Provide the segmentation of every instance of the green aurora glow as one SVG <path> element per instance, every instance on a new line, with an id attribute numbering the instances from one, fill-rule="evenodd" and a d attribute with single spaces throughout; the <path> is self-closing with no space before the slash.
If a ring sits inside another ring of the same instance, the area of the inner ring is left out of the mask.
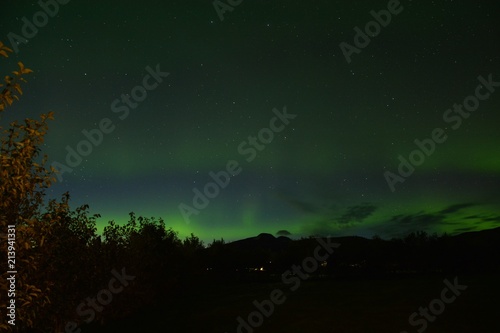
<path id="1" fill-rule="evenodd" d="M 132 210 L 138 215 L 161 217 L 183 237 L 193 233 L 207 242 L 217 239 L 233 240 L 286 229 L 295 237 L 317 234 L 395 237 L 417 230 L 454 233 L 500 227 L 500 133 L 498 129 L 500 92 L 494 92 L 456 131 L 443 121 L 443 112 L 474 92 L 479 74 L 500 81 L 498 37 L 500 30 L 495 18 L 496 3 L 425 3 L 401 1 L 405 9 L 348 64 L 339 47 L 339 42 L 353 43 L 354 26 L 362 26 L 371 19 L 369 11 L 385 8 L 387 1 L 364 3 L 317 1 L 309 5 L 262 1 L 243 2 L 221 22 L 210 2 L 152 1 L 139 2 L 112 2 L 95 7 L 74 0 L 60 8 L 60 13 L 27 44 L 21 44 L 19 53 L 4 61 L 4 70 L 21 61 L 35 70 L 25 87 L 25 94 L 1 122 L 31 117 L 54 110 L 57 118 L 51 124 L 43 151 L 54 161 L 64 162 L 67 145 L 74 147 L 84 138 L 80 131 L 93 128 L 106 116 L 117 126 L 89 156 L 48 193 L 52 198 L 70 190 L 74 205 L 88 203 L 94 213 L 101 213 L 100 230 L 110 219 L 124 224 Z M 397 172 L 399 154 L 406 158 L 416 147 L 413 140 L 429 138 L 435 127 L 445 128 L 448 138 L 392 193 L 383 175 L 385 171 Z M 243 171 L 187 224 L 177 207 L 182 203 L 192 205 L 193 188 L 201 189 L 211 179 L 208 172 L 224 170 L 229 159 L 238 161 Z M 145 67 L 158 65 L 171 74 L 123 121 L 109 109 L 112 102 L 141 82 L 146 72 Z M 297 116 L 249 163 L 238 151 L 238 145 L 269 125 L 273 108 L 284 108 Z M 0 40 L 6 43 L 8 31 L 20 33 L 22 16 L 31 16 L 39 8 L 17 1 L 0 13 Z"/>

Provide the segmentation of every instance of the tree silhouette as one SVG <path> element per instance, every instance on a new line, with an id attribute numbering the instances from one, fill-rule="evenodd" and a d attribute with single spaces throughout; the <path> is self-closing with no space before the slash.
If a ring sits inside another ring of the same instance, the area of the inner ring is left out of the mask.
<path id="1" fill-rule="evenodd" d="M 38 314 L 49 304 L 48 293 L 50 284 L 38 282 L 32 279 L 39 271 L 39 256 L 33 256 L 33 248 L 43 246 L 44 242 L 43 236 L 35 231 L 36 217 L 43 202 L 44 189 L 48 187 L 54 180 L 51 176 L 51 171 L 45 168 L 46 157 L 39 161 L 40 146 L 47 131 L 47 120 L 54 116 L 50 113 L 41 115 L 40 120 L 25 119 L 24 123 L 12 122 L 7 130 L 0 126 L 1 137 L 0 160 L 0 221 L 2 232 L 6 231 L 8 225 L 16 225 L 16 237 L 15 250 L 16 254 L 15 267 L 19 273 L 16 277 L 16 307 L 17 311 L 16 322 L 21 326 L 32 327 Z M 23 78 L 32 71 L 19 62 L 19 69 L 6 76 L 4 80 L 4 84 L 0 84 L 0 117 L 22 94 L 21 84 L 27 81 Z M 0 42 L 0 55 L 6 57 L 13 51 Z M 2 272 L 3 276 L 0 280 L 0 289 L 5 291 L 7 272 Z M 5 324 L 2 320 L 0 327 L 5 330 L 12 330 L 12 326 Z M 0 251 L 3 258 L 7 258 L 6 247 L 2 246 Z M 3 296 L 0 306 L 5 308 L 7 299 Z"/>
<path id="2" fill-rule="evenodd" d="M 1 138 L 0 157 L 0 216 L 1 232 L 6 231 L 8 225 L 15 225 L 16 233 L 15 245 L 16 295 L 16 330 L 25 332 L 36 327 L 53 330 L 60 330 L 70 316 L 82 295 L 88 292 L 88 284 L 82 281 L 95 281 L 95 275 L 99 272 L 91 260 L 92 256 L 89 251 L 97 249 L 96 245 L 99 240 L 95 233 L 95 220 L 98 216 L 88 217 L 88 206 L 83 206 L 72 212 L 69 207 L 69 194 L 65 194 L 60 202 L 53 200 L 44 206 L 45 190 L 55 182 L 54 169 L 45 167 L 47 156 L 40 156 L 41 147 L 48 129 L 47 121 L 53 119 L 53 113 L 40 114 L 40 120 L 27 118 L 22 122 L 14 121 L 6 128 L 0 127 Z M 0 96 L 0 117 L 22 94 L 21 84 L 26 82 L 24 77 L 32 71 L 19 62 L 18 69 L 5 77 Z M 0 55 L 6 57 L 13 51 L 0 43 Z M 0 281 L 1 290 L 6 290 L 7 272 L 3 271 Z M 0 328 L 7 331 L 12 330 L 14 326 L 5 324 L 2 320 Z M 3 258 L 7 257 L 6 246 L 1 246 L 0 253 Z M 7 298 L 1 297 L 0 306 L 6 307 Z"/>

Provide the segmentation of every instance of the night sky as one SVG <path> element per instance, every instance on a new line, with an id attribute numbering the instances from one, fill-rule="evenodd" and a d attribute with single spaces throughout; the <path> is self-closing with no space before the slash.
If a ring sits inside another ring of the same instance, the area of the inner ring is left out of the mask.
<path id="1" fill-rule="evenodd" d="M 206 242 L 222 238 L 231 241 L 265 232 L 296 237 L 314 235 L 347 235 L 395 237 L 419 230 L 449 234 L 500 227 L 500 87 L 498 1 L 401 1 L 398 7 L 393 1 L 244 1 L 219 16 L 212 1 L 109 1 L 92 3 L 74 0 L 59 6 L 58 13 L 43 23 L 43 15 L 36 16 L 41 26 L 26 44 L 21 42 L 23 25 L 42 9 L 36 1 L 7 1 L 0 13 L 0 41 L 18 51 L 2 61 L 2 75 L 16 69 L 18 60 L 36 72 L 28 77 L 23 97 L 1 119 L 3 128 L 13 120 L 55 111 L 43 150 L 53 165 L 66 165 L 67 170 L 48 192 L 49 199 L 70 191 L 73 207 L 87 203 L 93 213 L 100 213 L 99 230 L 110 220 L 125 224 L 131 211 L 138 215 L 162 217 L 183 238 L 192 232 Z M 375 20 L 370 11 L 386 10 L 392 8 L 391 21 L 375 35 L 355 43 L 356 27 L 364 31 L 366 24 Z M 210 171 L 224 177 L 229 162 L 234 174 L 225 188 L 207 186 L 212 198 L 193 206 L 196 189 L 203 192 L 206 184 L 213 182 Z M 67 151 L 79 146 L 86 154 L 68 172 Z M 416 162 L 413 173 L 402 167 L 404 177 L 397 171 L 402 159 Z M 96 144 L 86 145 L 84 131 L 94 134 Z M 422 142 L 428 154 L 420 152 L 415 140 Z M 100 137 L 94 129 L 101 127 L 107 131 Z M 9 40 L 19 40 L 15 48 Z"/>

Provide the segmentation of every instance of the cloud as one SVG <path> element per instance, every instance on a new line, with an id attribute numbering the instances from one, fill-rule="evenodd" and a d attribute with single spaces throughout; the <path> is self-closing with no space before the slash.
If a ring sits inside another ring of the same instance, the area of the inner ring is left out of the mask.
<path id="1" fill-rule="evenodd" d="M 276 234 L 276 235 L 281 236 L 289 236 L 292 234 L 289 231 L 285 230 L 279 230 Z"/>
<path id="2" fill-rule="evenodd" d="M 456 204 L 450 205 L 441 210 L 437 212 L 428 212 L 422 211 L 418 213 L 414 214 L 398 215 L 392 217 L 389 221 L 396 224 L 400 226 L 409 225 L 407 226 L 412 226 L 414 230 L 422 230 L 429 226 L 435 226 L 440 223 L 450 225 L 459 224 L 463 224 L 458 220 L 447 220 L 450 216 L 464 209 L 473 206 L 478 205 L 474 203 L 460 203 Z M 469 219 L 480 216 L 474 215 L 465 217 L 461 217 L 460 220 Z"/>
<path id="3" fill-rule="evenodd" d="M 476 227 L 462 227 L 464 228 L 460 228 L 456 229 L 456 231 L 461 232 L 468 232 L 476 230 Z"/>
<path id="4" fill-rule="evenodd" d="M 454 213 L 465 208 L 471 207 L 472 206 L 476 206 L 476 204 L 472 203 L 464 203 L 460 204 L 457 204 L 451 205 L 447 207 L 439 212 L 440 213 L 445 215 Z"/>
<path id="5" fill-rule="evenodd" d="M 307 213 L 318 213 L 320 210 L 320 208 L 313 204 L 308 202 L 302 201 L 295 199 L 287 199 L 287 202 L 299 211 Z"/>
<path id="6" fill-rule="evenodd" d="M 347 230 L 355 227 L 372 215 L 378 208 L 378 207 L 370 203 L 362 203 L 357 205 L 349 206 L 340 211 L 340 213 L 335 214 L 335 211 L 330 209 L 322 210 L 317 213 L 315 217 L 311 218 L 307 224 L 302 225 L 302 231 L 307 234 L 312 235 L 328 235 L 341 233 L 342 234 L 346 234 Z"/>
<path id="7" fill-rule="evenodd" d="M 310 200 L 298 199 L 294 196 L 284 191 L 280 191 L 275 194 L 278 199 L 284 201 L 296 210 L 302 213 L 311 214 L 318 214 L 322 210 L 315 200 Z"/>
<path id="8" fill-rule="evenodd" d="M 393 216 L 389 222 L 393 223 L 397 226 L 410 226 L 416 230 L 421 230 L 426 228 L 431 225 L 434 225 L 438 223 L 442 222 L 445 217 L 444 215 L 437 213 L 438 214 L 420 212 L 415 214 L 401 215 Z"/>
<path id="9" fill-rule="evenodd" d="M 285 202 L 297 211 L 308 215 L 327 216 L 331 216 L 334 212 L 338 212 L 344 206 L 335 194 L 326 195 L 316 192 L 307 194 L 303 193 L 296 195 L 291 194 L 287 191 L 279 191 L 274 195 L 280 200 Z"/>
<path id="10" fill-rule="evenodd" d="M 368 217 L 373 214 L 377 207 L 368 203 L 364 203 L 359 205 L 348 207 L 346 212 L 337 219 L 338 223 L 343 224 L 354 222 L 361 222 Z"/>
<path id="11" fill-rule="evenodd" d="M 496 214 L 475 214 L 468 212 L 468 208 L 482 205 L 479 203 L 465 202 L 448 205 L 434 211 L 425 210 L 390 216 L 376 222 L 373 217 L 380 207 L 371 203 L 364 203 L 348 206 L 343 209 L 325 209 L 324 206 L 311 204 L 297 200 L 287 200 L 294 203 L 296 207 L 301 207 L 301 211 L 307 211 L 313 214 L 303 226 L 301 232 L 311 235 L 324 235 L 328 234 L 347 235 L 358 232 L 375 233 L 385 237 L 403 237 L 412 232 L 423 231 L 431 233 L 435 231 L 444 230 L 452 234 L 475 230 L 479 228 L 492 227 L 500 223 L 500 216 Z M 369 223 L 363 223 L 369 219 Z"/>
<path id="12" fill-rule="evenodd" d="M 500 223 L 500 216 L 492 216 L 483 218 L 481 219 L 485 222 L 496 222 Z"/>
<path id="13" fill-rule="evenodd" d="M 391 238 L 397 237 L 395 238 L 403 237 L 412 232 L 421 231 L 427 231 L 443 223 L 445 216 L 441 214 L 419 212 L 414 214 L 406 214 L 396 215 L 374 228 L 375 233 Z"/>
<path id="14" fill-rule="evenodd" d="M 481 219 L 480 223 L 496 221 L 498 217 L 491 216 L 487 218 L 481 215 L 468 215 L 464 217 L 455 214 L 469 207 L 477 206 L 477 203 L 458 203 L 446 207 L 436 212 L 430 212 L 422 211 L 412 214 L 404 214 L 392 216 L 388 221 L 384 223 L 378 228 L 377 232 L 386 234 L 392 237 L 399 237 L 415 231 L 426 231 L 434 229 L 439 226 L 447 226 L 447 229 L 455 229 L 451 232 L 461 233 L 461 232 L 474 230 L 476 227 L 470 226 L 470 219 Z"/>

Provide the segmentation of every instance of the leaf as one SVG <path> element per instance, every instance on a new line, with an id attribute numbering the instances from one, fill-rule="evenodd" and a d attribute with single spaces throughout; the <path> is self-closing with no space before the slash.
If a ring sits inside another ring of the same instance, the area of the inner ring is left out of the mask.
<path id="1" fill-rule="evenodd" d="M 25 68 L 24 64 L 22 62 L 18 62 L 19 68 L 20 68 L 20 72 L 23 74 L 28 74 L 34 72 L 31 69 L 27 68 Z"/>
<path id="2" fill-rule="evenodd" d="M 21 88 L 19 84 L 15 84 L 13 87 L 18 93 L 22 95 L 23 93 Z"/>
<path id="3" fill-rule="evenodd" d="M 0 43 L 0 49 L 10 52 L 13 52 L 13 50 L 6 46 L 1 42 Z"/>

